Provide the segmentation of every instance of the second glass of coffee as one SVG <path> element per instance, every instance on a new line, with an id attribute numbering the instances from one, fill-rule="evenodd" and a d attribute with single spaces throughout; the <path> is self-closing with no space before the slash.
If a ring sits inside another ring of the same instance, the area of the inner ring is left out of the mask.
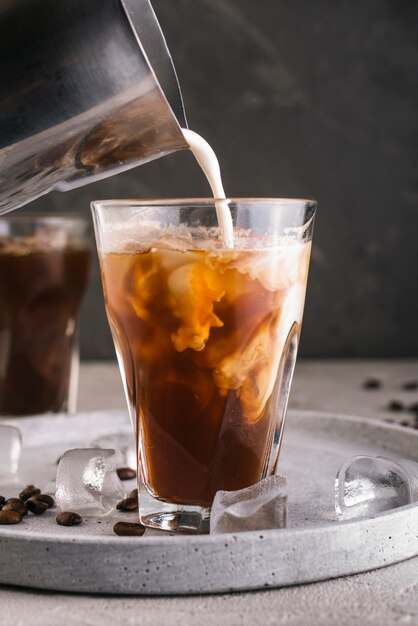
<path id="1" fill-rule="evenodd" d="M 236 490 L 250 486 L 275 471 L 300 333 L 308 272 L 315 207 L 313 201 L 269 199 L 228 199 L 234 225 L 234 248 L 225 247 L 217 220 L 214 200 L 183 201 L 108 201 L 92 203 L 107 313 L 115 344 L 130 411 L 137 435 L 140 500 L 139 505 L 140 520 L 145 525 L 167 530 L 204 532 L 208 530 L 211 505 L 217 490 Z"/>
<path id="2" fill-rule="evenodd" d="M 87 286 L 90 263 L 90 242 L 88 236 L 88 223 L 83 217 L 74 215 L 13 215 L 0 218 L 0 415 L 7 416 L 75 411 L 78 373 L 78 321 L 81 302 Z"/>

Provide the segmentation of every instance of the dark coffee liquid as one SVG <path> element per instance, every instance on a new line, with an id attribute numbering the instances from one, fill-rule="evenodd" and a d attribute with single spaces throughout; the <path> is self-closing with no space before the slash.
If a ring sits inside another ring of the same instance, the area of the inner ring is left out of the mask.
<path id="1" fill-rule="evenodd" d="M 77 319 L 81 301 L 87 285 L 89 271 L 90 251 L 87 247 L 40 247 L 26 242 L 21 244 L 0 240 L 0 414 L 23 415 L 65 410 L 69 389 L 71 365 L 76 332 Z"/>
<path id="2" fill-rule="evenodd" d="M 291 272 L 286 265 L 287 257 L 274 249 L 270 251 L 198 251 L 154 249 L 141 253 L 109 253 L 102 256 L 102 271 L 107 311 L 115 342 L 124 370 L 130 404 L 136 413 L 141 466 L 145 485 L 153 496 L 173 503 L 210 505 L 217 490 L 235 490 L 254 484 L 266 475 L 272 434 L 280 417 L 276 414 L 274 392 L 281 352 L 292 322 L 301 320 L 303 297 L 294 298 L 295 290 L 305 288 L 310 246 L 299 247 L 291 258 Z"/>

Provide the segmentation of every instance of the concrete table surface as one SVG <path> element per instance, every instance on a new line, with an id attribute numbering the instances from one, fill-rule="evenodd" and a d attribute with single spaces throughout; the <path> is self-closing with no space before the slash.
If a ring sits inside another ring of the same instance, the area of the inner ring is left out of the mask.
<path id="1" fill-rule="evenodd" d="M 30 626 L 114 625 L 119 624 L 147 626 L 170 625 L 229 626 L 248 625 L 331 626 L 413 624 L 418 624 L 418 558 L 369 573 L 302 586 L 258 592 L 208 596 L 164 598 L 127 598 L 103 596 L 84 596 L 0 587 L 0 626 L 26 624 Z M 388 402 L 396 400 L 407 406 L 418 402 L 418 390 L 402 390 L 402 382 L 418 380 L 418 361 L 302 361 L 298 364 L 292 393 L 291 407 L 296 408 L 332 411 L 412 424 L 414 415 L 405 411 L 394 413 L 387 410 Z M 86 363 L 81 366 L 79 410 L 90 410 L 120 408 L 124 406 L 123 392 L 115 363 Z M 368 377 L 380 378 L 384 386 L 378 390 L 363 390 L 362 383 Z"/>

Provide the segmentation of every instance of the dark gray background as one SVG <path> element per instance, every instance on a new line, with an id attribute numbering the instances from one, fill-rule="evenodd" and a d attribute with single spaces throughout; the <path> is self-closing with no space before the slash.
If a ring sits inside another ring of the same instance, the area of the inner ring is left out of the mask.
<path id="1" fill-rule="evenodd" d="M 315 197 L 319 206 L 301 352 L 308 357 L 418 356 L 418 251 L 417 240 L 418 214 L 418 3 L 413 0 L 317 0 L 153 0 L 180 76 L 190 127 L 204 136 L 213 146 L 220 159 L 226 190 L 228 195 Z M 117 197 L 156 197 L 208 195 L 208 188 L 191 155 L 184 151 L 113 178 L 66 194 L 56 193 L 35 202 L 34 210 L 86 210 L 91 199 Z M 82 355 L 86 358 L 112 358 L 114 353 L 105 318 L 98 273 L 96 264 L 82 319 Z"/>

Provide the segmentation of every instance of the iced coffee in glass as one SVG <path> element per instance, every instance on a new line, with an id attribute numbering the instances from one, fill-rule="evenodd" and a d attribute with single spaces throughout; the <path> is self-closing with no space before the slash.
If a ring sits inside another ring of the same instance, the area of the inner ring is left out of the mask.
<path id="1" fill-rule="evenodd" d="M 313 201 L 278 199 L 227 199 L 234 225 L 233 246 L 226 247 L 217 220 L 214 200 L 108 201 L 92 203 L 107 314 L 112 332 L 130 411 L 135 427 L 138 445 L 139 511 L 142 524 L 167 530 L 207 532 L 212 501 L 218 490 L 236 490 L 252 485 L 275 471 L 300 334 L 316 205 Z"/>
<path id="2" fill-rule="evenodd" d="M 88 222 L 82 215 L 22 215 L 14 213 L 0 218 L 0 416 L 16 416 L 75 411 L 78 379 L 78 322 L 81 303 L 88 283 L 91 251 Z"/>

